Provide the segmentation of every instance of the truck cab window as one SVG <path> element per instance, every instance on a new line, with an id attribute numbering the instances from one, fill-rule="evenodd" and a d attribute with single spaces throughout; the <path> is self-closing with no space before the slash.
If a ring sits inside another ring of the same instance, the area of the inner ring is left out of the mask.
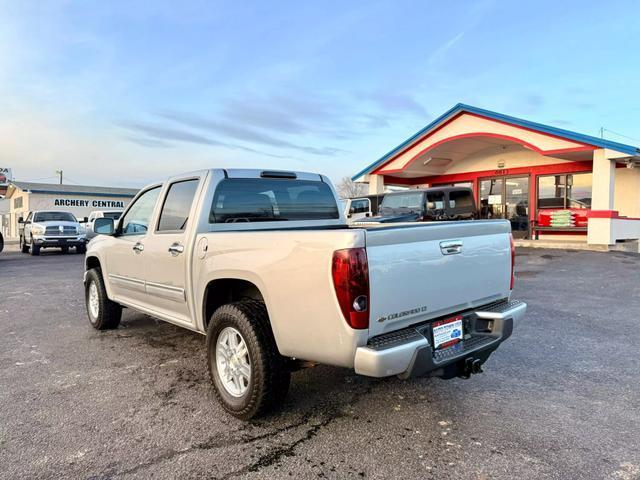
<path id="1" fill-rule="evenodd" d="M 185 229 L 195 194 L 198 185 L 199 179 L 193 179 L 174 183 L 170 186 L 163 205 L 158 225 L 157 231 L 181 231 Z"/>
<path id="2" fill-rule="evenodd" d="M 359 200 L 352 202 L 352 205 L 353 213 L 367 213 L 369 210 L 369 205 L 367 200 Z"/>
<path id="3" fill-rule="evenodd" d="M 444 192 L 428 192 L 426 196 L 427 196 L 427 210 L 440 210 L 444 209 Z"/>
<path id="4" fill-rule="evenodd" d="M 160 191 L 160 187 L 155 187 L 143 193 L 136 201 L 135 201 L 127 212 L 122 220 L 121 227 L 121 233 L 124 235 L 140 235 L 146 233 Z"/>
<path id="5" fill-rule="evenodd" d="M 260 222 L 269 221 L 285 221 L 339 219 L 338 207 L 331 188 L 325 182 L 287 179 L 278 179 L 232 178 L 221 181 L 217 187 L 210 213 L 210 223 Z"/>
<path id="6" fill-rule="evenodd" d="M 449 192 L 449 208 L 474 208 L 474 202 L 472 192 L 463 190 L 455 191 L 456 190 Z"/>

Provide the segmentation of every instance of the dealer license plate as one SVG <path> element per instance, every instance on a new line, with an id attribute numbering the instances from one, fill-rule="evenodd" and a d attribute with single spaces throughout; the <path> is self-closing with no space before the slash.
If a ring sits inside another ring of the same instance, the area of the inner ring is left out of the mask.
<path id="1" fill-rule="evenodd" d="M 434 349 L 443 348 L 453 345 L 460 341 L 463 337 L 463 327 L 462 316 L 457 316 L 434 322 L 432 326 Z"/>

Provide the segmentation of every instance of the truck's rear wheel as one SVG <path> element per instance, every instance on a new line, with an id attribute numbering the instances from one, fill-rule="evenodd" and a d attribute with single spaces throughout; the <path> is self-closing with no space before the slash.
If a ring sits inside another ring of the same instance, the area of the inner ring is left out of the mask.
<path id="1" fill-rule="evenodd" d="M 87 272 L 85 288 L 85 299 L 88 317 L 90 322 L 93 327 L 99 330 L 112 329 L 117 328 L 120 322 L 122 313 L 122 306 L 108 298 L 100 268 L 93 268 Z"/>
<path id="2" fill-rule="evenodd" d="M 209 324 L 207 335 L 208 367 L 218 400 L 227 411 L 240 419 L 247 420 L 260 415 L 278 406 L 286 396 L 290 381 L 290 372 L 285 358 L 279 354 L 270 326 L 266 309 L 263 302 L 252 300 L 244 300 L 219 307 L 214 313 Z"/>

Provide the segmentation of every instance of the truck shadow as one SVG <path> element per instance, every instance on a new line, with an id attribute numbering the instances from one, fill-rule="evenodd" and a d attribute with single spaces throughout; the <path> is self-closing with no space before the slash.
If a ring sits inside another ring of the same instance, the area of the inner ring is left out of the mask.
<path id="1" fill-rule="evenodd" d="M 124 309 L 121 326 L 114 330 L 96 333 L 98 339 L 102 342 L 110 342 L 125 341 L 138 351 L 138 359 L 148 367 L 152 367 L 154 362 L 166 363 L 168 358 L 174 364 L 166 365 L 162 369 L 175 372 L 177 377 L 184 376 L 184 372 L 177 374 L 181 362 L 187 362 L 193 371 L 190 377 L 196 377 L 199 383 L 206 384 L 212 390 L 207 370 L 206 355 L 206 340 L 204 335 L 190 331 L 129 309 Z M 292 373 L 291 386 L 284 407 L 276 410 L 271 416 L 279 417 L 281 412 L 286 411 L 304 414 L 311 411 L 318 412 L 345 406 L 357 400 L 375 385 L 393 380 L 379 380 L 358 376 L 350 369 L 327 366 L 318 366 L 297 371 Z M 179 391 L 181 385 L 177 384 L 174 387 Z M 211 401 L 215 404 L 215 400 L 211 394 Z"/>
<path id="2" fill-rule="evenodd" d="M 194 403 L 194 395 L 205 396 L 212 415 L 218 418 L 227 416 L 230 425 L 237 425 L 244 429 L 250 427 L 259 431 L 304 423 L 310 427 L 328 424 L 339 418 L 356 419 L 362 414 L 361 402 L 367 402 L 367 415 L 382 416 L 401 408 L 400 404 L 407 400 L 413 405 L 431 402 L 424 394 L 426 385 L 435 380 L 425 378 L 410 380 L 402 380 L 395 378 L 376 379 L 357 375 L 350 369 L 322 365 L 293 372 L 289 392 L 283 404 L 267 415 L 248 423 L 239 421 L 228 415 L 216 401 L 207 368 L 205 336 L 201 335 L 133 311 L 125 310 L 121 327 L 100 336 L 101 340 L 111 342 L 124 341 L 137 351 L 137 357 L 148 374 L 144 382 L 160 401 L 158 408 L 169 406 L 187 409 Z"/>

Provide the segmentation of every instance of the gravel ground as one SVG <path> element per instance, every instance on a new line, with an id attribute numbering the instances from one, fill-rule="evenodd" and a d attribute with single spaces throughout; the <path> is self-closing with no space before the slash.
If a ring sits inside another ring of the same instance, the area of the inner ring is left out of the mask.
<path id="1" fill-rule="evenodd" d="M 640 371 L 638 363 L 640 296 L 640 257 L 626 254 L 520 249 L 518 257 L 518 277 L 514 297 L 529 303 L 528 316 L 485 365 L 485 373 L 466 380 L 417 379 L 412 381 L 366 379 L 344 369 L 320 367 L 295 373 L 287 402 L 279 412 L 250 424 L 231 418 L 215 403 L 206 371 L 204 337 L 126 309 L 120 329 L 99 333 L 89 326 L 83 306 L 82 255 L 47 253 L 38 258 L 6 250 L 0 257 L 0 477 L 5 478 L 288 478 L 545 479 L 640 479 Z"/>

